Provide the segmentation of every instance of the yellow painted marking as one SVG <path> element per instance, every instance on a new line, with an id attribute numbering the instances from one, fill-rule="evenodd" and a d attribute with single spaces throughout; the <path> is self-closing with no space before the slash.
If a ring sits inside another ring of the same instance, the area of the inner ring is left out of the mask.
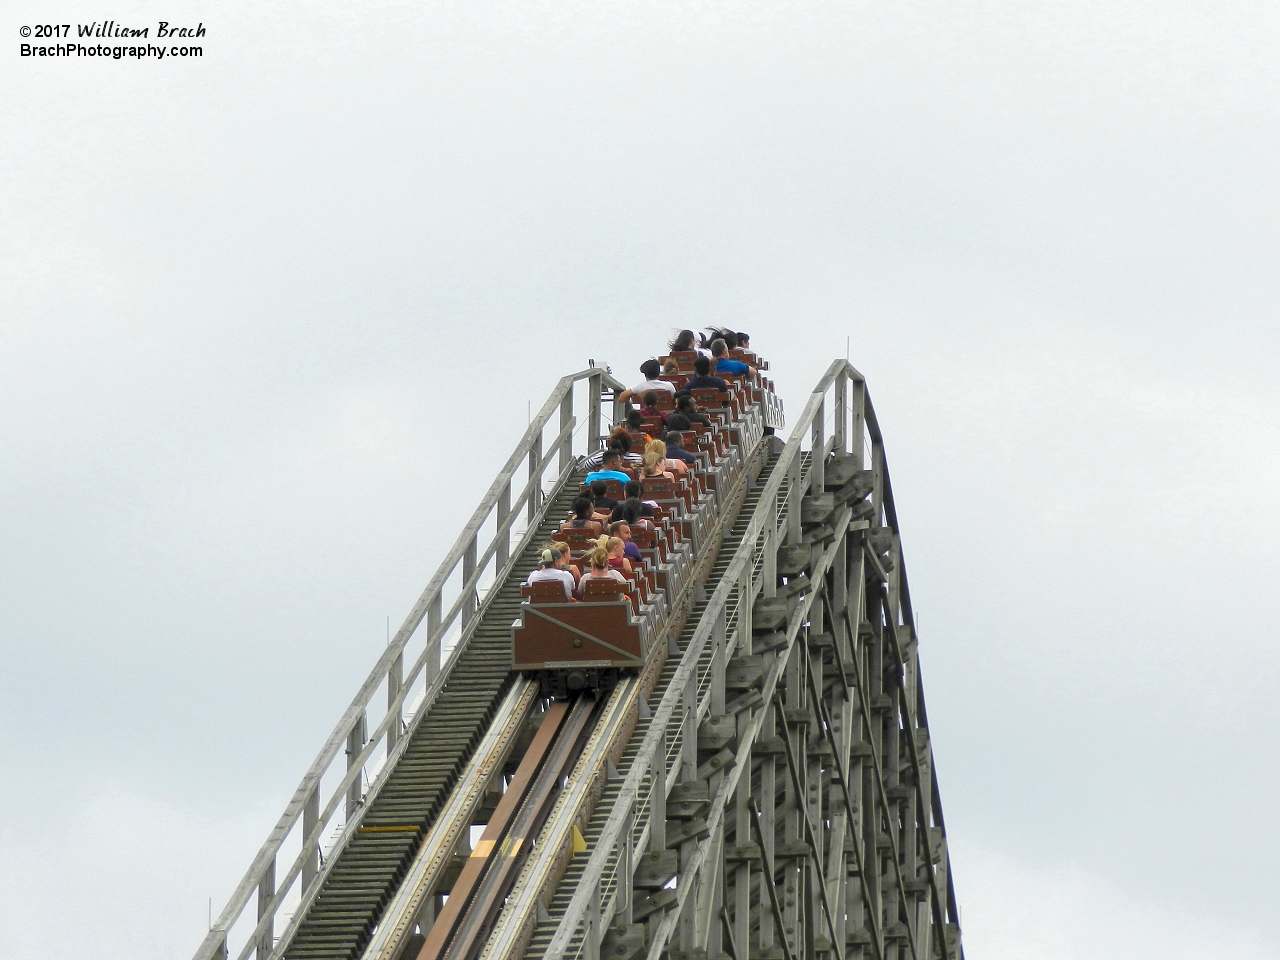
<path id="1" fill-rule="evenodd" d="M 578 826 L 575 823 L 572 827 L 572 854 L 575 855 L 587 852 L 587 845 L 583 836 Z"/>
<path id="2" fill-rule="evenodd" d="M 494 844 L 493 840 L 480 840 L 469 856 L 475 858 L 487 858 L 493 850 Z"/>
<path id="3" fill-rule="evenodd" d="M 363 827 L 358 828 L 358 832 L 363 833 L 392 832 L 417 832 L 420 828 L 416 826 L 375 826 Z"/>

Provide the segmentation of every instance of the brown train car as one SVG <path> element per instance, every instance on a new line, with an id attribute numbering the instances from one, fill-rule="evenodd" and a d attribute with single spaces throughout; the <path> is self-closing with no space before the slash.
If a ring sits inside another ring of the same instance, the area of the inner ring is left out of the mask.
<path id="1" fill-rule="evenodd" d="M 522 588 L 528 602 L 522 605 L 520 617 L 513 623 L 513 669 L 539 678 L 544 696 L 562 698 L 579 691 L 610 691 L 625 670 L 639 670 L 646 663 L 650 648 L 649 624 L 637 617 L 631 598 L 615 588 L 612 580 L 587 584 L 587 595 L 582 602 L 566 602 L 562 585 L 554 582 L 538 583 Z"/>
<path id="2" fill-rule="evenodd" d="M 651 551 L 636 580 L 625 584 L 606 579 L 587 581 L 581 602 L 567 601 L 561 582 L 540 582 L 520 588 L 525 601 L 512 625 L 512 669 L 540 682 L 542 696 L 562 699 L 579 692 L 608 693 L 626 672 L 642 671 L 668 631 L 681 629 L 695 582 L 705 579 L 719 547 L 718 537 L 707 551 L 700 545 L 709 523 L 732 522 L 745 494 L 745 483 L 734 480 L 731 502 L 722 500 L 728 491 L 717 491 L 714 499 L 705 496 L 717 487 L 709 473 L 709 483 L 651 478 L 644 480 L 645 496 L 658 502 L 655 512 L 658 522 L 676 534 L 676 539 L 700 544 L 697 557 L 668 557 L 667 534 L 633 532 L 643 551 Z M 701 426 L 688 434 L 693 449 L 703 452 L 713 464 L 738 441 L 738 428 L 747 399 L 744 384 L 727 391 L 695 391 L 716 423 L 711 429 Z M 609 495 L 620 500 L 623 491 L 617 481 L 609 481 Z M 588 545 L 576 541 L 573 530 L 560 533 L 572 547 Z"/>

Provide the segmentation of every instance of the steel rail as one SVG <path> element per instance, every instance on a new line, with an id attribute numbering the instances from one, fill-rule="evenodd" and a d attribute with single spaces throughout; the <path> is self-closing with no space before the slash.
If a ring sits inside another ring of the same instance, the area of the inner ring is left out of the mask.
<path id="1" fill-rule="evenodd" d="M 572 706 L 569 717 L 560 731 L 545 765 L 527 791 L 508 838 L 489 858 L 496 861 L 481 882 L 475 898 L 462 917 L 444 955 L 444 960 L 469 960 L 515 879 L 515 871 L 526 859 L 535 836 L 546 821 L 561 781 L 582 775 L 573 770 L 585 737 L 591 733 L 593 720 L 601 713 L 602 703 L 580 695 Z M 420 955 L 419 960 L 432 960 Z"/>
<path id="2" fill-rule="evenodd" d="M 389 708 L 376 732 L 389 743 L 401 740 L 399 715 L 406 695 L 438 653 L 442 641 L 461 616 L 465 627 L 479 621 L 466 613 L 468 604 L 480 605 L 473 592 L 487 563 L 497 554 L 504 568 L 523 543 L 513 551 L 509 531 L 522 510 L 528 513 L 524 539 L 537 529 L 534 519 L 545 502 L 540 485 L 545 468 L 556 455 L 560 459 L 559 482 L 571 472 L 574 455 L 573 386 L 580 381 L 588 382 L 589 431 L 584 453 L 599 443 L 602 392 L 607 388 L 615 394 L 624 386 L 603 367 L 592 367 L 561 378 L 529 426 L 462 531 L 311 764 L 270 834 L 194 955 L 193 960 L 220 960 L 227 955 L 227 938 L 256 890 L 259 900 L 258 921 L 247 941 L 260 957 L 265 958 L 275 950 L 270 931 L 277 912 L 293 882 L 305 874 L 301 895 L 305 898 L 320 883 L 320 871 L 314 865 L 316 847 L 337 810 L 336 798 L 348 797 L 348 813 L 359 807 L 359 799 L 350 796 L 378 739 L 366 740 L 366 711 L 376 692 L 387 685 Z M 305 822 L 301 850 L 278 887 L 276 881 L 277 853 L 300 821 Z M 349 767 L 320 816 L 318 803 L 321 781 L 346 745 Z M 460 642 L 440 666 L 415 713 L 415 719 L 423 715 L 457 658 Z M 404 651 L 425 618 L 429 621 L 425 647 L 407 676 L 402 676 Z M 447 617 L 440 616 L 442 592 L 461 564 L 464 584 Z M 524 461 L 529 461 L 529 478 L 513 510 L 510 484 Z M 558 409 L 560 430 L 546 456 L 542 455 L 543 431 Z M 495 533 L 479 561 L 478 537 L 487 520 L 497 512 Z M 375 774 L 375 778 L 391 768 L 385 764 Z"/>
<path id="3" fill-rule="evenodd" d="M 619 734 L 638 707 L 639 678 L 627 677 L 615 688 L 606 706 L 536 842 L 532 854 L 526 860 L 480 955 L 481 960 L 507 960 L 515 949 L 522 946 L 525 932 L 535 919 L 540 895 L 556 863 L 562 856 L 583 806 L 595 785 L 605 778 L 608 757 Z"/>
<path id="4" fill-rule="evenodd" d="M 449 892 L 447 900 L 426 934 L 425 942 L 418 952 L 416 960 L 435 960 L 444 952 L 469 906 L 469 901 L 489 866 L 492 853 L 505 836 L 513 818 L 517 815 L 549 752 L 560 734 L 571 706 L 566 702 L 556 702 L 551 705 L 502 798 Z"/>

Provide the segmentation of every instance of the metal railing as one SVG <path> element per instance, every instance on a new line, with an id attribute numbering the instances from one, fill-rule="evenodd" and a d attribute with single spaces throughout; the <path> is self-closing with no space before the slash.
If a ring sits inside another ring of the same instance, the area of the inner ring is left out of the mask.
<path id="1" fill-rule="evenodd" d="M 193 960 L 224 960 L 234 938 L 239 960 L 255 952 L 263 960 L 280 952 L 323 883 L 329 866 L 334 863 L 422 717 L 426 714 L 471 636 L 489 597 L 493 596 L 541 522 L 549 501 L 573 471 L 578 454 L 593 452 L 618 414 L 616 399 L 607 419 L 602 405 L 607 390 L 615 397 L 625 387 L 601 365 L 562 378 L 528 427 L 517 446 L 312 763 L 278 821 L 198 950 Z M 277 942 L 276 923 L 288 915 L 287 924 Z M 377 715 L 378 693 L 385 694 L 385 711 Z M 578 382 L 586 382 L 585 398 L 574 391 Z M 583 437 L 575 410 L 580 410 L 586 431 Z M 256 894 L 256 912 L 245 914 Z"/>
<path id="2" fill-rule="evenodd" d="M 858 470 L 869 469 L 874 479 L 870 516 L 855 520 L 849 504 L 833 511 L 834 543 L 815 552 L 810 577 L 816 588 L 846 546 L 845 532 L 884 525 L 893 531 L 894 563 L 886 576 L 885 619 L 914 637 L 914 625 L 897 536 L 897 524 L 880 430 L 861 374 L 846 361 L 834 361 L 812 393 L 766 483 L 736 551 L 701 616 L 674 675 L 652 717 L 643 740 L 545 954 L 545 960 L 583 957 L 598 960 L 601 937 L 615 919 L 630 917 L 631 871 L 647 850 L 664 849 L 666 797 L 675 782 L 713 777 L 704 839 L 680 861 L 675 900 L 649 929 L 647 955 L 652 960 L 660 956 L 678 928 L 692 930 L 690 940 L 705 947 L 710 932 L 719 937 L 719 918 L 686 907 L 687 897 L 696 896 L 698 872 L 709 858 L 729 800 L 743 778 L 749 791 L 752 741 L 759 734 L 764 708 L 750 712 L 734 758 L 722 775 L 698 763 L 698 727 L 705 717 L 736 709 L 725 703 L 725 666 L 735 655 L 752 653 L 752 607 L 757 597 L 773 597 L 777 591 L 777 549 L 801 542 L 803 497 L 824 492 L 824 462 L 831 451 L 852 454 Z M 806 591 L 787 619 L 785 644 L 774 649 L 757 704 L 770 705 L 782 670 L 820 590 Z M 955 925 L 956 911 L 944 846 L 943 866 L 929 872 L 929 923 Z M 912 758 L 925 786 L 916 788 L 924 825 L 941 833 L 941 811 L 930 757 L 918 755 L 912 738 Z M 905 687 L 900 709 L 903 726 L 926 736 L 917 673 Z M 911 948 L 903 956 L 917 955 L 916 942 L 928 925 L 923 920 L 904 935 Z M 886 934 L 870 919 L 876 956 L 883 955 Z M 908 903 L 902 870 L 886 878 Z M 859 627 L 856 619 L 848 626 L 856 637 Z M 956 955 L 944 946 L 943 957 Z"/>

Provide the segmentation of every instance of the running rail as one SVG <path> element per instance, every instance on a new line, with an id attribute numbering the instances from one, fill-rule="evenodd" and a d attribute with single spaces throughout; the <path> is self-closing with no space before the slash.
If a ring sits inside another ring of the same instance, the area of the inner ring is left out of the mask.
<path id="1" fill-rule="evenodd" d="M 243 937 L 239 960 L 256 951 L 259 960 L 269 958 L 275 946 L 275 924 L 283 906 L 309 903 L 323 880 L 323 864 L 335 859 L 359 824 L 367 798 L 375 794 L 409 738 L 416 721 L 426 714 L 466 645 L 493 586 L 500 585 L 544 516 L 549 497 L 573 470 L 577 455 L 593 452 L 617 414 L 616 395 L 626 387 L 603 366 L 593 366 L 560 379 L 459 536 L 312 763 L 278 821 L 196 953 L 193 960 L 223 960 L 229 956 L 229 936 Z M 578 439 L 574 386 L 585 381 L 587 395 L 576 403 L 585 413 L 586 438 Z M 385 691 L 386 709 L 370 733 L 370 709 L 378 692 Z M 606 422 L 602 401 L 606 389 L 615 397 L 611 418 Z M 256 893 L 256 916 L 245 911 Z M 547 440 L 544 436 L 549 425 L 557 432 Z M 523 531 L 514 529 L 523 516 Z M 331 841 L 321 855 L 326 835 Z"/>
<path id="2" fill-rule="evenodd" d="M 711 598 L 651 723 L 545 953 L 545 960 L 600 956 L 695 957 L 814 956 L 963 960 L 958 914 L 920 680 L 915 627 L 881 432 L 861 373 L 841 359 L 823 375 L 778 458 L 737 550 Z M 708 790 L 703 829 L 667 836 L 676 820 L 668 820 L 668 793 L 680 782 Z M 671 846 L 680 849 L 674 885 L 639 897 L 631 874 L 646 857 L 662 857 Z M 730 666 L 760 673 L 743 696 L 726 703 L 726 677 Z M 707 757 L 722 741 L 706 735 L 727 729 L 730 745 Z M 781 868 L 787 892 L 774 880 Z"/>

